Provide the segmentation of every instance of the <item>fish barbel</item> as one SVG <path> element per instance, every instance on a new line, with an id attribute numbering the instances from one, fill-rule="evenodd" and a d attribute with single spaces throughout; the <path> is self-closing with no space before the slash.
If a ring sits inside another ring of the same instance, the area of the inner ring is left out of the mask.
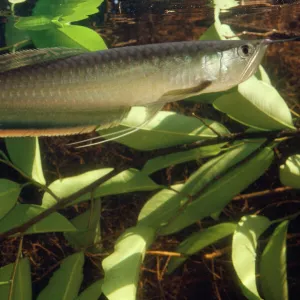
<path id="1" fill-rule="evenodd" d="M 76 49 L 56 48 L 29 50 L 0 56 L 0 136 L 30 136 L 61 135 L 74 134 L 93 131 L 97 128 L 106 128 L 118 125 L 128 114 L 132 106 L 145 106 L 149 111 L 149 118 L 155 114 L 165 103 L 179 100 L 203 93 L 217 92 L 229 89 L 248 79 L 257 69 L 269 44 L 268 40 L 257 40 L 249 41 L 235 40 L 233 41 L 201 41 L 181 42 L 124 47 L 94 52 L 86 52 Z"/>

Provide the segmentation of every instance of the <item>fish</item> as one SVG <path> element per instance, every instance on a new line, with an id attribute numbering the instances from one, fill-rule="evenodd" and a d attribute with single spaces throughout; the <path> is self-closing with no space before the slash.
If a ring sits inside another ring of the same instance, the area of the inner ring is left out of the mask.
<path id="1" fill-rule="evenodd" d="M 228 90 L 246 80 L 256 72 L 268 46 L 272 41 L 264 39 L 262 40 L 189 41 L 122 47 L 92 52 L 86 52 L 81 49 L 54 48 L 27 50 L 0 56 L 0 137 L 41 136 L 54 136 L 86 133 L 119 125 L 128 115 L 132 107 L 143 106 L 147 109 L 146 123 L 167 103 L 180 100 L 204 93 L 216 92 Z"/>

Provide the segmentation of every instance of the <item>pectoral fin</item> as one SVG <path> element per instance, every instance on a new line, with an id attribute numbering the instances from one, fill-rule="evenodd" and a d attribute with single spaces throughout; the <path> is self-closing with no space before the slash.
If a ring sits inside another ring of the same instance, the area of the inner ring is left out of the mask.
<path id="1" fill-rule="evenodd" d="M 162 96 L 159 101 L 166 101 L 164 102 L 172 101 L 172 98 L 180 99 L 178 98 L 184 99 L 198 94 L 206 88 L 211 85 L 212 81 L 207 81 L 209 80 L 201 82 L 198 85 L 190 88 L 173 90 L 169 91 Z"/>
<path id="2" fill-rule="evenodd" d="M 5 54 L 0 56 L 0 73 L 26 66 L 32 65 L 40 63 L 47 62 L 59 59 L 78 55 L 87 52 L 86 50 L 82 49 L 60 48 L 44 48 L 46 49 L 25 50 L 10 54 Z"/>

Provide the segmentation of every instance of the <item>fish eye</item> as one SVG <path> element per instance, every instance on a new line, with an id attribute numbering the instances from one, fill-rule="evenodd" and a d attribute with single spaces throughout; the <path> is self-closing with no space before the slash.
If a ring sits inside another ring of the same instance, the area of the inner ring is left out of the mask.
<path id="1" fill-rule="evenodd" d="M 254 46 L 251 44 L 245 44 L 241 46 L 238 49 L 238 53 L 240 57 L 245 58 L 253 54 L 254 50 Z"/>

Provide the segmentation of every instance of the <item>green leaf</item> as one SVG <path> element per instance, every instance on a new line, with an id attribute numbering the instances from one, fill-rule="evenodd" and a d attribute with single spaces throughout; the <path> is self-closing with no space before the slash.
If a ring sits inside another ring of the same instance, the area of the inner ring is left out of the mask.
<path id="1" fill-rule="evenodd" d="M 272 85 L 271 81 L 267 73 L 264 68 L 260 65 L 258 69 L 258 72 L 256 73 L 256 77 L 260 80 L 266 83 L 267 84 Z"/>
<path id="2" fill-rule="evenodd" d="M 147 161 L 142 170 L 145 174 L 151 174 L 157 171 L 168 167 L 174 165 L 189 161 L 190 161 L 217 155 L 222 151 L 222 146 L 225 144 L 220 144 L 216 145 L 204 147 L 201 147 L 194 149 L 182 152 L 178 152 L 170 154 L 164 156 L 160 156 L 153 159 Z"/>
<path id="3" fill-rule="evenodd" d="M 300 189 L 300 154 L 298 154 L 289 157 L 284 164 L 280 166 L 280 180 L 283 185 L 289 186 L 298 189 Z"/>
<path id="4" fill-rule="evenodd" d="M 274 156 L 273 151 L 269 148 L 264 148 L 254 157 L 245 161 L 245 158 L 253 152 L 261 144 L 257 143 L 246 143 L 236 148 L 211 160 L 205 164 L 197 171 L 192 175 L 181 190 L 181 194 L 193 196 L 209 183 L 209 186 L 198 198 L 190 202 L 181 213 L 159 232 L 163 234 L 168 234 L 176 232 L 188 226 L 201 219 L 221 210 L 230 202 L 233 197 L 242 191 L 263 174 L 270 165 Z M 230 169 L 233 165 L 237 165 L 234 169 Z M 243 159 L 243 163 L 239 162 Z"/>
<path id="5" fill-rule="evenodd" d="M 4 179 L 0 179 L 0 221 L 16 204 L 21 190 L 20 185 L 15 182 L 8 180 Z"/>
<path id="6" fill-rule="evenodd" d="M 77 297 L 83 278 L 83 277 L 84 252 L 78 252 L 64 259 L 60 267 L 54 274 L 47 285 L 38 296 L 37 300 L 55 300 L 53 299 L 62 300 L 73 300 Z"/>
<path id="7" fill-rule="evenodd" d="M 57 180 L 51 183 L 48 188 L 58 197 L 63 198 L 67 197 L 75 193 L 103 177 L 109 173 L 114 170 L 111 168 L 104 168 L 96 170 L 89 171 L 80 175 Z M 42 207 L 48 208 L 56 204 L 57 202 L 49 193 L 45 192 L 42 201 Z M 82 201 L 90 199 L 90 192 L 81 197 Z"/>
<path id="8" fill-rule="evenodd" d="M 95 244 L 99 243 L 101 239 L 100 230 L 101 203 L 101 199 L 97 199 L 99 200 L 91 201 L 91 208 L 85 212 L 77 216 L 70 221 L 76 227 L 77 231 L 73 232 L 69 232 L 64 234 L 69 243 L 77 250 L 88 248 L 92 248 L 87 251 L 94 252 L 90 250 L 95 250 L 98 248 L 93 249 L 92 246 Z"/>
<path id="9" fill-rule="evenodd" d="M 41 207 L 36 205 L 22 204 L 18 204 L 3 218 L 0 221 L 0 233 L 5 232 L 17 226 L 21 225 L 45 211 L 45 209 Z M 59 213 L 55 212 L 48 216 L 29 228 L 25 233 L 27 234 L 49 232 L 56 232 L 75 231 L 76 229 L 66 218 Z"/>
<path id="10" fill-rule="evenodd" d="M 239 5 L 239 2 L 235 0 L 213 0 L 214 6 L 218 8 L 219 9 L 223 10 L 227 10 L 231 8 L 235 7 Z"/>
<path id="11" fill-rule="evenodd" d="M 42 31 L 30 31 L 30 36 L 32 40 L 37 48 L 62 47 L 84 49 L 90 51 L 94 51 L 107 49 L 106 45 L 104 41 L 98 33 L 89 28 L 77 25 L 65 25 L 62 27 L 54 27 L 50 29 Z"/>
<path id="12" fill-rule="evenodd" d="M 33 11 L 33 16 L 38 16 L 43 15 L 55 17 L 56 16 L 60 16 L 63 22 L 70 22 L 79 21 L 88 18 L 88 16 L 93 14 L 98 13 L 98 8 L 104 0 L 67 0 L 69 1 L 61 0 L 39 0 L 36 5 Z"/>
<path id="13" fill-rule="evenodd" d="M 10 298 L 9 296 L 11 281 L 14 267 L 14 263 L 5 266 L 0 268 L 0 291 L 1 299 L 6 300 L 4 299 L 17 300 L 32 300 L 32 296 L 30 264 L 28 258 L 21 258 L 18 263 L 15 276 L 13 280 L 13 285 L 12 294 Z"/>
<path id="14" fill-rule="evenodd" d="M 23 137 L 21 138 L 6 138 L 5 141 L 6 147 L 10 158 L 14 165 L 20 169 L 28 176 L 39 183 L 44 185 L 46 183 L 43 172 L 41 161 L 40 150 L 39 143 L 37 138 L 27 137 Z"/>
<path id="15" fill-rule="evenodd" d="M 126 230 L 118 240 L 115 245 L 115 249 L 113 253 L 103 260 L 102 264 L 105 274 L 104 280 L 102 288 L 105 295 L 109 300 L 118 300 L 122 299 L 131 300 L 135 300 L 141 265 L 145 256 L 145 252 L 153 241 L 155 236 L 155 231 L 148 227 L 138 226 Z"/>
<path id="16" fill-rule="evenodd" d="M 172 112 L 160 111 L 152 120 L 137 131 L 127 136 L 118 139 L 117 142 L 124 144 L 132 148 L 140 150 L 150 150 L 174 146 L 186 143 L 191 143 L 197 141 L 216 137 L 216 134 L 198 119 L 193 117 L 189 117 Z M 101 134 L 105 134 L 115 132 L 130 127 L 138 127 L 144 119 L 144 108 L 138 107 L 134 107 L 131 112 L 125 123 L 121 123 L 126 126 L 119 126 L 112 129 L 101 130 Z M 229 131 L 221 124 L 211 120 L 203 119 L 205 123 L 216 130 L 219 134 L 224 135 L 229 134 Z"/>
<path id="17" fill-rule="evenodd" d="M 20 17 L 18 18 L 16 24 L 15 22 L 15 27 L 20 30 L 37 30 L 37 31 L 49 29 L 53 27 L 52 19 L 45 16 L 30 16 L 28 17 Z"/>
<path id="18" fill-rule="evenodd" d="M 265 300 L 288 300 L 288 286 L 287 281 L 286 258 L 286 241 L 287 235 L 288 221 L 284 221 L 276 228 L 269 241 L 261 257 L 260 266 L 260 279 L 262 290 L 263 295 Z"/>
<path id="19" fill-rule="evenodd" d="M 238 224 L 233 236 L 232 249 L 232 259 L 234 268 L 239 279 L 242 290 L 247 299 L 253 300 L 262 299 L 259 295 L 256 284 L 256 272 L 255 268 L 256 264 L 256 255 L 257 241 L 259 237 L 272 223 L 266 217 L 260 216 L 252 215 L 242 217 Z"/>
<path id="20" fill-rule="evenodd" d="M 102 290 L 103 280 L 98 280 L 92 284 L 81 293 L 76 299 L 77 300 L 98 300 L 102 293 Z"/>
<path id="21" fill-rule="evenodd" d="M 177 247 L 175 251 L 187 255 L 192 255 L 198 252 L 204 248 L 231 234 L 233 233 L 237 225 L 233 223 L 223 223 L 204 229 L 203 231 L 194 233 L 188 237 Z M 186 261 L 187 257 L 172 257 L 169 263 L 168 268 L 168 274 L 172 273 L 176 268 Z"/>
<path id="22" fill-rule="evenodd" d="M 248 126 L 262 130 L 277 130 L 289 128 L 290 129 L 294 129 L 290 112 L 288 107 L 275 88 L 264 82 L 259 80 L 254 76 L 253 76 L 238 86 L 238 90 L 229 94 L 220 97 L 213 103 L 215 108 L 229 115 L 233 119 Z"/>
<path id="23" fill-rule="evenodd" d="M 15 17 L 12 16 L 6 17 L 7 20 L 5 24 L 5 40 L 7 45 L 10 46 L 14 46 L 16 43 L 15 50 L 17 50 L 25 46 L 30 43 L 31 43 L 29 34 L 25 31 L 23 31 L 16 29 L 14 25 L 15 23 Z M 22 41 L 26 41 L 24 40 L 29 40 L 28 43 L 24 43 L 17 45 Z"/>

